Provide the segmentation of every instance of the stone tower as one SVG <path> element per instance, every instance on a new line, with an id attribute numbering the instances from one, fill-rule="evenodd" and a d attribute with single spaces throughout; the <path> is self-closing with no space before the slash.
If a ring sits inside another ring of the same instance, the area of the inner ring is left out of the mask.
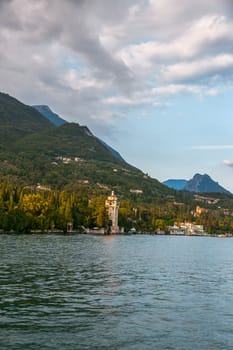
<path id="1" fill-rule="evenodd" d="M 120 203 L 117 197 L 114 193 L 114 191 L 113 190 L 110 196 L 109 195 L 105 202 L 105 206 L 108 212 L 108 217 L 112 224 L 111 227 L 111 231 L 109 231 L 113 234 L 119 233 L 118 218 L 118 212 L 120 204 Z"/>

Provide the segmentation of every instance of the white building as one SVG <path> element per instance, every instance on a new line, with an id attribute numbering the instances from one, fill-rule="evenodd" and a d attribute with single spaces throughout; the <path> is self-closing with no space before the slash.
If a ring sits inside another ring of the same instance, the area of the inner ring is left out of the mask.
<path id="1" fill-rule="evenodd" d="M 171 235 L 201 235 L 199 236 L 205 235 L 205 233 L 203 225 L 197 225 L 194 223 L 188 222 L 184 222 L 186 223 L 178 223 L 173 226 L 169 226 L 169 231 Z"/>
<path id="2" fill-rule="evenodd" d="M 120 203 L 117 197 L 114 193 L 114 191 L 113 190 L 110 196 L 109 196 L 105 202 L 105 207 L 107 208 L 109 219 L 111 222 L 111 233 L 115 234 L 120 232 L 118 224 L 118 212 L 120 204 Z"/>

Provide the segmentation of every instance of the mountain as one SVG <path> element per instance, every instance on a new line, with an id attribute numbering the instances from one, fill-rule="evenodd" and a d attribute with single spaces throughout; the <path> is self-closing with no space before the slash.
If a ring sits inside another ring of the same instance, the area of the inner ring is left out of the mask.
<path id="1" fill-rule="evenodd" d="M 77 158 L 86 160 L 105 161 L 119 164 L 119 160 L 109 152 L 108 148 L 103 145 L 98 138 L 94 136 L 86 126 L 81 126 L 76 123 L 66 123 L 61 126 L 52 128 L 38 133 L 34 133 L 19 140 L 15 143 L 15 149 L 19 152 L 24 152 L 25 154 L 32 153 L 42 156 L 49 156 L 53 161 L 56 157 Z M 121 165 L 126 163 L 124 161 L 120 160 Z"/>
<path id="2" fill-rule="evenodd" d="M 51 123 L 37 111 L 33 108 L 22 103 L 16 99 L 4 93 L 0 93 L 0 146 L 2 146 L 6 143 L 13 142 L 17 139 L 34 132 L 38 132 L 54 127 Z"/>
<path id="3" fill-rule="evenodd" d="M 24 133 L 37 132 L 46 129 L 53 127 L 51 123 L 37 111 L 33 107 L 26 105 L 14 98 L 9 95 L 4 93 L 0 93 L 0 123 L 1 127 L 14 127 L 24 132 Z"/>
<path id="4" fill-rule="evenodd" d="M 5 180 L 25 186 L 40 184 L 53 188 L 84 193 L 102 193 L 107 194 L 110 190 L 114 190 L 125 198 L 130 198 L 135 202 L 151 203 L 168 197 L 172 200 L 174 192 L 155 179 L 148 177 L 140 170 L 125 162 L 118 152 L 113 149 L 97 137 L 85 126 L 81 126 L 76 123 L 65 123 L 59 126 L 53 124 L 33 107 L 27 106 L 6 94 L 0 94 L 0 133 L 6 137 L 0 137 L 0 174 L 1 180 Z"/>
<path id="5" fill-rule="evenodd" d="M 114 157 L 120 160 L 125 162 L 125 161 L 118 151 L 117 151 L 103 141 L 104 140 L 99 139 L 99 141 L 103 144 L 105 148 L 107 148 Z"/>
<path id="6" fill-rule="evenodd" d="M 83 182 L 88 183 L 91 189 L 98 187 L 107 190 L 114 189 L 119 193 L 130 193 L 130 190 L 138 190 L 142 192 L 141 197 L 146 196 L 152 196 L 155 198 L 158 196 L 171 194 L 170 190 L 160 184 L 157 180 L 146 177 L 143 172 L 126 163 L 123 159 L 114 156 L 102 142 L 98 138 L 94 136 L 86 126 L 81 126 L 76 123 L 66 123 L 64 125 L 40 132 L 28 135 L 12 144 L 11 143 L 10 150 L 14 156 L 10 155 L 10 164 L 13 165 L 14 173 L 21 176 L 27 182 L 34 183 L 45 183 L 61 189 L 68 186 L 69 188 L 76 189 Z"/>
<path id="7" fill-rule="evenodd" d="M 52 111 L 47 105 L 36 105 L 32 106 L 34 108 L 38 111 L 52 123 L 56 126 L 60 126 L 65 124 L 69 122 L 66 121 L 57 114 Z M 107 148 L 114 157 L 120 160 L 124 161 L 123 157 L 121 156 L 119 152 L 118 152 L 102 140 L 100 138 L 99 141 L 103 144 L 105 148 Z"/>
<path id="8" fill-rule="evenodd" d="M 231 194 L 230 192 L 218 184 L 218 182 L 215 182 L 210 176 L 206 174 L 202 175 L 198 174 L 195 174 L 192 179 L 189 180 L 186 184 L 184 188 L 184 190 L 192 192 L 201 193 L 215 193 L 220 193 Z"/>
<path id="9" fill-rule="evenodd" d="M 57 114 L 52 111 L 49 107 L 50 106 L 44 105 L 33 105 L 35 106 L 31 106 L 34 108 L 45 117 L 53 124 L 56 126 L 59 126 L 64 124 L 68 122 L 63 119 Z"/>
<path id="10" fill-rule="evenodd" d="M 210 176 L 206 174 L 202 175 L 198 174 L 195 174 L 192 179 L 188 180 L 189 181 L 182 179 L 170 179 L 163 182 L 163 184 L 172 189 L 179 190 L 183 190 L 196 193 L 216 193 L 231 194 L 230 192 L 218 184 L 218 182 L 215 182 Z"/>
<path id="11" fill-rule="evenodd" d="M 181 179 L 170 179 L 165 181 L 164 180 L 163 184 L 172 189 L 179 190 L 183 190 L 187 182 L 187 180 Z"/>

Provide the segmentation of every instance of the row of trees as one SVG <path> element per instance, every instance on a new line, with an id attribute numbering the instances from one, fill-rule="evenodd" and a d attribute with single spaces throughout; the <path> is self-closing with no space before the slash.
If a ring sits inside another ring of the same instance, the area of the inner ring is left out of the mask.
<path id="1" fill-rule="evenodd" d="M 80 231 L 85 227 L 108 227 L 109 223 L 105 205 L 106 194 L 96 193 L 88 194 L 82 191 L 73 193 L 62 191 L 38 190 L 26 187 L 14 186 L 8 183 L 0 183 L 0 231 L 28 232 L 34 230 L 48 231 L 49 230 L 61 230 L 66 231 L 68 222 L 72 222 L 74 230 Z M 126 199 L 121 199 L 121 204 L 119 212 L 119 226 L 124 227 L 126 231 L 134 227 L 138 232 L 154 232 L 159 229 L 166 231 L 168 226 L 174 224 L 174 222 L 191 221 L 196 221 L 197 224 L 203 224 L 206 231 L 210 233 L 227 232 L 233 233 L 233 218 L 230 214 L 226 215 L 220 210 L 209 210 L 197 218 L 194 218 L 192 208 L 188 204 L 178 205 L 171 201 L 164 201 L 151 203 L 147 204 Z"/>
<path id="2" fill-rule="evenodd" d="M 108 223 L 107 215 L 104 206 L 105 198 L 101 196 L 92 198 L 91 199 L 86 196 L 80 196 L 77 194 L 72 194 L 62 191 L 36 191 L 26 187 L 22 188 L 8 184 L 0 184 L 0 229 L 4 231 L 9 231 L 24 232 L 32 230 L 40 230 L 44 231 L 57 229 L 65 231 L 68 223 L 72 221 L 74 229 L 79 229 L 83 226 L 88 227 L 100 226 L 98 227 L 106 226 Z"/>

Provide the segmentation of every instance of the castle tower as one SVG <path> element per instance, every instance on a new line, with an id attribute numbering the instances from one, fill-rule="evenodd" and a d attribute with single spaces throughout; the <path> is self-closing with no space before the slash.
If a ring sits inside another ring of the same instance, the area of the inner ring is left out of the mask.
<path id="1" fill-rule="evenodd" d="M 114 193 L 114 191 L 113 190 L 110 196 L 109 195 L 105 202 L 105 206 L 108 212 L 109 220 L 111 220 L 112 225 L 111 226 L 111 233 L 116 234 L 114 233 L 119 233 L 118 218 L 118 212 L 120 204 L 120 203 L 117 197 Z"/>

